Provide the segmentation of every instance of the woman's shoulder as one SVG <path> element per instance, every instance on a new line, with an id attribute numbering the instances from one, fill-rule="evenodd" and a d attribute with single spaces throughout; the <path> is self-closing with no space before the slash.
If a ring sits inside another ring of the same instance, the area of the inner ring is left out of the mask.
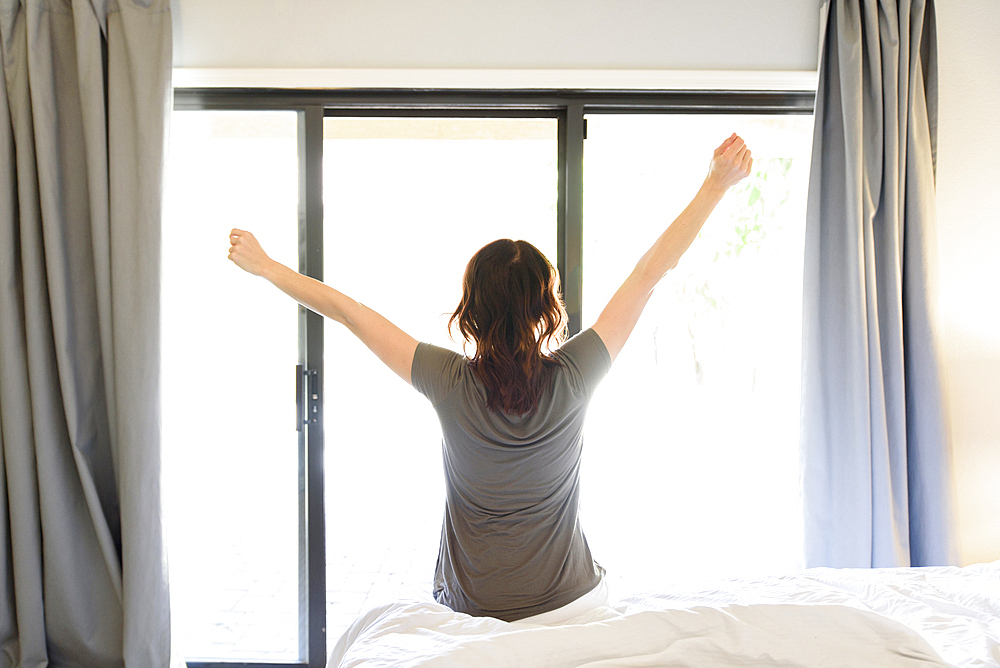
<path id="1" fill-rule="evenodd" d="M 436 405 L 445 399 L 457 386 L 465 375 L 469 373 L 469 360 L 463 355 L 447 348 L 424 342 L 419 342 L 415 351 L 411 369 L 411 382 L 414 388 L 426 396 Z"/>
<path id="2" fill-rule="evenodd" d="M 554 357 L 560 362 L 565 374 L 574 390 L 589 396 L 610 369 L 611 359 L 609 352 L 598 334 L 592 329 L 587 329 L 570 338 L 554 352 Z"/>
<path id="3" fill-rule="evenodd" d="M 606 346 L 595 330 L 589 328 L 582 331 L 565 341 L 555 352 L 555 356 L 561 359 L 578 360 L 592 360 L 600 363 L 609 368 L 611 364 L 611 358 Z"/>

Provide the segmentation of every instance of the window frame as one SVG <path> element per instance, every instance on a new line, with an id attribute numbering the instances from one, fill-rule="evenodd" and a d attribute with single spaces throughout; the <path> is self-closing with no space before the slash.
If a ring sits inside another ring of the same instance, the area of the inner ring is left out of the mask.
<path id="1" fill-rule="evenodd" d="M 174 111 L 294 111 L 298 112 L 299 230 L 299 272 L 323 281 L 323 118 L 335 116 L 493 118 L 557 118 L 558 124 L 557 266 L 562 282 L 571 335 L 581 330 L 583 270 L 583 156 L 587 114 L 814 114 L 814 90 L 606 90 L 574 89 L 357 89 L 174 88 Z M 299 434 L 299 655 L 305 659 L 297 662 L 186 661 L 188 668 L 323 668 L 327 658 L 326 627 L 326 563 L 324 491 L 323 318 L 300 306 L 299 311 L 299 407 L 306 412 Z"/>

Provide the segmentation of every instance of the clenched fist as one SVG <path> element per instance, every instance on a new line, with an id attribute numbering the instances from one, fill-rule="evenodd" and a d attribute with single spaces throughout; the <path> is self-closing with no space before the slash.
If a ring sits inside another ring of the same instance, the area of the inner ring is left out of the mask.
<path id="1" fill-rule="evenodd" d="M 752 165 L 752 159 L 751 152 L 742 139 L 734 133 L 728 138 L 715 150 L 707 178 L 722 189 L 728 189 L 750 174 Z"/>
<path id="2" fill-rule="evenodd" d="M 261 276 L 264 270 L 272 261 L 263 250 L 252 233 L 234 228 L 229 235 L 230 245 L 228 259 L 234 262 L 238 267 L 256 276 Z"/>

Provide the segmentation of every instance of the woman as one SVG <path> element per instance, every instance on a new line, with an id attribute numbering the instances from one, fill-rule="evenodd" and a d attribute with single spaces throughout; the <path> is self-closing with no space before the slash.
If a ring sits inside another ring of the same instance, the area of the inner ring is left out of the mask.
<path id="1" fill-rule="evenodd" d="M 579 523 L 579 470 L 584 416 L 590 397 L 625 343 L 658 281 L 678 262 L 728 188 L 749 174 L 753 157 L 741 138 L 733 134 L 715 150 L 709 172 L 694 199 L 648 250 L 591 327 L 559 346 L 565 331 L 566 315 L 558 294 L 558 275 L 541 253 L 526 241 L 498 240 L 482 248 L 470 261 L 464 275 L 462 300 L 450 321 L 475 348 L 472 359 L 413 339 L 377 313 L 329 287 L 269 259 L 251 233 L 233 229 L 229 259 L 251 274 L 262 276 L 303 305 L 346 326 L 391 369 L 431 401 L 442 424 L 446 495 L 446 508 L 434 586 L 435 599 L 457 611 L 511 621 L 555 622 L 607 600 L 603 569 L 593 559 Z"/>

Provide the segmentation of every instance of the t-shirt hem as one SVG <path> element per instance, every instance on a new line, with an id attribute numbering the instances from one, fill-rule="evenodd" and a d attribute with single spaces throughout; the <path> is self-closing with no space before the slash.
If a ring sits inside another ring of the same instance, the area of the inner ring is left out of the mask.
<path id="1" fill-rule="evenodd" d="M 495 618 L 507 622 L 513 622 L 558 609 L 572 602 L 591 591 L 600 584 L 603 575 L 603 569 L 596 571 L 596 577 L 592 582 L 585 586 L 564 592 L 544 603 L 522 608 L 501 611 L 493 610 L 457 610 L 474 616 Z"/>

